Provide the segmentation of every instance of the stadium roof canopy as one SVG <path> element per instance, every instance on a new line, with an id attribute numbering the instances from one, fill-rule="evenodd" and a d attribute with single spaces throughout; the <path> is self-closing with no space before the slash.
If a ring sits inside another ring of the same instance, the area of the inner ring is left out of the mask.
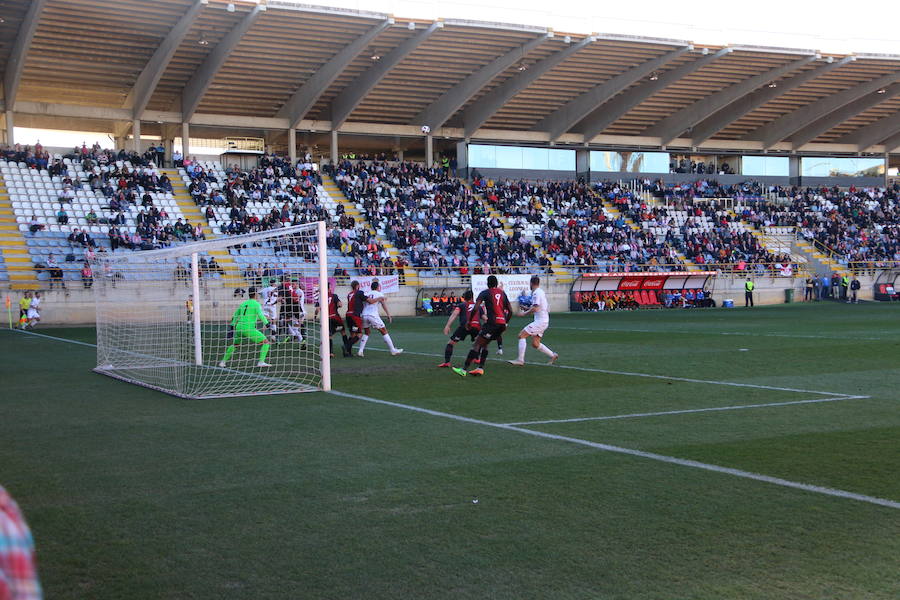
<path id="1" fill-rule="evenodd" d="M 2 103 L 17 125 L 72 129 L 72 123 L 103 123 L 122 136 L 136 119 L 146 124 L 145 132 L 185 122 L 199 127 L 318 132 L 421 138 L 421 126 L 429 125 L 435 137 L 513 143 L 759 151 L 890 152 L 900 148 L 900 55 L 822 55 L 813 49 L 695 46 L 690 41 L 605 34 L 568 34 L 530 26 L 453 20 L 430 22 L 376 13 L 301 5 L 286 1 L 147 0 L 0 0 L 0 64 L 5 65 Z"/>

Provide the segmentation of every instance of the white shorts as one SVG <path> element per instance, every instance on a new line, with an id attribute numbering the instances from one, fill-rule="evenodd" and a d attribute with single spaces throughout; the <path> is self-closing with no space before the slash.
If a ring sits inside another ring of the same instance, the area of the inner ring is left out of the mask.
<path id="1" fill-rule="evenodd" d="M 385 325 L 381 318 L 377 315 L 365 315 L 362 317 L 363 327 L 366 328 L 370 328 L 381 329 L 385 328 Z"/>
<path id="2" fill-rule="evenodd" d="M 524 332 L 531 336 L 537 336 L 542 337 L 549 325 L 549 323 L 532 322 L 523 328 Z"/>
<path id="3" fill-rule="evenodd" d="M 276 321 L 278 316 L 278 309 L 277 305 L 265 305 L 263 308 L 263 313 L 268 319 L 272 321 Z"/>
<path id="4" fill-rule="evenodd" d="M 38 310 L 29 308 L 27 311 L 26 316 L 29 319 L 35 319 L 40 318 L 40 314 L 39 314 Z"/>

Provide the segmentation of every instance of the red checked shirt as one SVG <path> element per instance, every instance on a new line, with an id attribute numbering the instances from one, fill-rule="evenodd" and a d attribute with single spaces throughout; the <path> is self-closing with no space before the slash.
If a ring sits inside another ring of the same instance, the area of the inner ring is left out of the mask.
<path id="1" fill-rule="evenodd" d="M 35 566 L 34 546 L 30 531 L 18 507 L 6 490 L 0 485 L 0 600 L 41 600 L 42 593 Z"/>

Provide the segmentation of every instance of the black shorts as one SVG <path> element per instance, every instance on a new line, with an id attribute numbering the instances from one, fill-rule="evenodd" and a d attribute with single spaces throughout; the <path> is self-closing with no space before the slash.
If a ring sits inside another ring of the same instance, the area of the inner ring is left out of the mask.
<path id="1" fill-rule="evenodd" d="M 347 314 L 345 318 L 347 329 L 350 333 L 354 333 L 362 331 L 362 321 L 361 317 L 353 314 Z"/>
<path id="2" fill-rule="evenodd" d="M 478 336 L 490 341 L 495 340 L 505 332 L 507 325 L 505 324 L 485 323 L 479 332 Z"/>
<path id="3" fill-rule="evenodd" d="M 478 334 L 478 329 L 470 329 L 459 325 L 449 338 L 454 342 L 458 342 L 464 339 L 470 335 L 473 341 Z"/>
<path id="4" fill-rule="evenodd" d="M 329 331 L 330 335 L 334 335 L 335 331 L 344 331 L 344 325 L 338 316 L 337 318 L 329 318 Z"/>

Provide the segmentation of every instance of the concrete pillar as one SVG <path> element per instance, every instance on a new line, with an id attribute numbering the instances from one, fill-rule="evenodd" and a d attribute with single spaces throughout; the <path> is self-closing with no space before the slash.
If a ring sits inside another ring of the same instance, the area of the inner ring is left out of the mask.
<path id="1" fill-rule="evenodd" d="M 115 140 L 115 148 L 117 151 L 125 148 L 126 141 L 126 137 L 116 137 Z"/>
<path id="2" fill-rule="evenodd" d="M 172 157 L 174 152 L 174 138 L 170 135 L 164 136 L 163 143 L 165 150 L 166 161 L 172 161 Z M 160 167 L 164 167 L 166 165 L 160 165 Z"/>
<path id="3" fill-rule="evenodd" d="M 889 183 L 889 176 L 888 174 L 890 166 L 890 155 L 888 150 L 884 154 L 884 187 L 887 188 Z"/>
<path id="4" fill-rule="evenodd" d="M 292 165 L 296 165 L 297 161 L 296 130 L 296 128 L 288 128 L 288 151 L 291 162 Z"/>
<path id="5" fill-rule="evenodd" d="M 791 185 L 801 185 L 801 158 L 798 156 L 789 156 L 789 181 Z"/>
<path id="6" fill-rule="evenodd" d="M 190 151 L 190 128 L 189 123 L 183 121 L 182 126 L 182 154 L 184 158 L 188 158 Z"/>
<path id="7" fill-rule="evenodd" d="M 400 148 L 397 153 L 399 162 L 403 162 L 405 159 L 405 150 L 402 148 Z"/>
<path id="8" fill-rule="evenodd" d="M 139 154 L 142 154 L 141 143 L 141 124 L 140 120 L 136 119 L 132 123 L 133 145 L 133 151 Z"/>
<path id="9" fill-rule="evenodd" d="M 583 178 L 586 183 L 590 183 L 590 150 L 586 148 L 581 149 L 577 149 L 575 157 L 576 161 L 575 169 L 576 173 L 576 178 Z"/>
<path id="10" fill-rule="evenodd" d="M 456 144 L 457 178 L 466 179 L 469 177 L 468 161 L 468 143 L 464 140 Z"/>
<path id="11" fill-rule="evenodd" d="M 339 161 L 338 130 L 332 130 L 331 133 L 330 156 L 331 164 L 336 165 Z"/>
<path id="12" fill-rule="evenodd" d="M 6 110 L 5 115 L 6 138 L 5 140 L 7 145 L 11 147 L 14 146 L 14 116 L 12 110 Z"/>
<path id="13" fill-rule="evenodd" d="M 427 169 L 432 165 L 434 161 L 433 148 L 433 137 L 431 133 L 426 134 L 425 165 Z"/>

